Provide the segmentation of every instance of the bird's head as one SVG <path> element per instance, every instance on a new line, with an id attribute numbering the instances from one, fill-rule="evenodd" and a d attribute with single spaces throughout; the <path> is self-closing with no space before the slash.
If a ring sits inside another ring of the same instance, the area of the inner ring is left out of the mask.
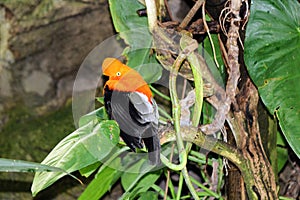
<path id="1" fill-rule="evenodd" d="M 108 86 L 109 89 L 114 90 L 128 92 L 133 92 L 137 91 L 142 93 L 146 95 L 148 97 L 149 101 L 151 101 L 152 93 L 150 89 L 145 81 L 141 75 L 135 70 L 129 67 L 118 60 L 114 58 L 107 58 L 103 61 L 102 66 L 102 72 L 104 76 L 108 76 L 110 80 L 106 81 L 106 82 L 104 87 Z"/>
<path id="2" fill-rule="evenodd" d="M 110 80 L 119 80 L 126 74 L 132 70 L 132 69 L 124 64 L 118 60 L 114 58 L 107 58 L 103 61 L 102 68 L 103 75 L 108 76 Z"/>

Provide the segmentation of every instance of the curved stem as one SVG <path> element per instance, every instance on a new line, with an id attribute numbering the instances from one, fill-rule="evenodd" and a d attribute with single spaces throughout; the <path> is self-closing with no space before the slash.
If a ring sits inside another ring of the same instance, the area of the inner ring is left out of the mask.
<path id="1" fill-rule="evenodd" d="M 200 198 L 199 198 L 197 193 L 192 183 L 189 175 L 187 169 L 187 167 L 185 167 L 182 171 L 182 173 L 184 177 L 186 184 L 189 189 L 189 190 L 191 193 L 191 194 L 195 200 L 200 200 Z"/>
<path id="2" fill-rule="evenodd" d="M 194 79 L 195 91 L 195 103 L 194 110 L 192 118 L 192 126 L 197 127 L 199 123 L 201 115 L 203 102 L 203 82 L 201 70 L 199 60 L 191 48 L 190 50 L 191 52 L 187 57 L 191 67 Z M 194 43 L 197 44 L 197 42 L 190 37 L 186 35 L 183 35 L 181 41 L 180 40 L 180 45 L 182 49 L 188 48 L 188 46 Z"/>
<path id="3" fill-rule="evenodd" d="M 177 148 L 178 148 L 180 164 L 174 164 L 167 159 L 162 153 L 161 155 L 161 160 L 165 165 L 171 169 L 176 171 L 181 170 L 186 166 L 187 162 L 187 155 L 184 146 L 180 131 L 180 106 L 176 88 L 176 82 L 178 70 L 181 64 L 185 58 L 184 54 L 181 53 L 177 58 L 171 71 L 170 72 L 170 78 L 169 82 L 170 94 L 171 99 L 173 108 L 172 107 L 172 112 L 174 123 L 174 127 L 176 135 Z"/>
<path id="4" fill-rule="evenodd" d="M 191 142 L 196 145 L 209 151 L 211 151 L 222 156 L 226 158 L 232 162 L 238 167 L 241 172 L 245 182 L 246 186 L 247 192 L 250 198 L 255 199 L 257 198 L 255 192 L 251 189 L 255 184 L 253 179 L 254 175 L 249 163 L 249 160 L 245 159 L 242 154 L 238 149 L 231 146 L 224 142 L 212 137 L 207 136 L 196 127 L 182 127 L 181 130 L 182 137 L 184 141 Z M 169 130 L 162 134 L 169 139 L 167 141 L 176 141 L 174 130 Z"/>
<path id="5" fill-rule="evenodd" d="M 190 46 L 190 42 L 185 49 L 184 47 L 181 53 L 180 53 L 175 61 L 172 69 L 170 72 L 170 80 L 169 82 L 170 94 L 173 107 L 172 112 L 174 120 L 174 127 L 176 135 L 176 140 L 178 148 L 179 153 L 180 164 L 185 163 L 185 164 L 181 172 L 183 176 L 187 186 L 188 187 L 190 192 L 194 199 L 198 200 L 199 198 L 192 184 L 186 167 L 187 159 L 187 154 L 184 146 L 183 141 L 180 130 L 180 105 L 179 100 L 177 95 L 176 82 L 179 68 L 186 57 L 187 55 L 191 53 L 190 48 L 193 48 L 193 45 Z M 184 35 L 181 39 L 181 41 L 184 41 Z"/>
<path id="6" fill-rule="evenodd" d="M 214 61 L 218 69 L 219 67 L 220 69 L 219 64 L 216 57 L 216 53 L 213 41 L 210 33 L 209 28 L 205 19 L 205 1 L 204 1 L 202 9 L 202 13 L 203 23 L 209 38 L 209 42 L 210 41 L 213 53 Z"/>
<path id="7" fill-rule="evenodd" d="M 187 56 L 189 62 L 192 69 L 194 79 L 195 89 L 195 99 L 194 110 L 192 118 L 192 126 L 197 127 L 199 123 L 201 115 L 203 100 L 203 83 L 202 76 L 200 68 L 200 64 L 192 49 L 190 49 L 191 53 Z M 193 39 L 185 35 L 184 34 L 180 42 L 180 45 L 182 49 L 188 48 L 188 46 L 194 42 Z M 186 166 L 184 169 L 183 168 L 184 172 L 183 174 L 187 174 L 187 176 L 185 176 L 185 179 L 193 197 L 197 196 L 197 194 L 191 182 L 187 173 Z M 193 144 L 188 142 L 186 145 L 186 151 L 189 152 Z"/>
<path id="8" fill-rule="evenodd" d="M 172 118 L 165 110 L 158 106 L 158 109 L 159 113 L 160 113 L 166 117 L 167 119 L 171 121 L 171 123 L 173 123 L 173 119 Z"/>
<path id="9" fill-rule="evenodd" d="M 153 92 L 161 97 L 166 100 L 169 101 L 171 100 L 170 97 L 164 94 L 155 88 L 151 85 L 149 85 L 150 88 Z"/>
<path id="10" fill-rule="evenodd" d="M 175 171 L 179 171 L 183 169 L 186 165 L 187 163 L 187 159 L 186 158 L 186 162 L 180 162 L 180 164 L 175 164 L 168 160 L 170 159 L 166 158 L 163 154 L 160 154 L 161 159 L 162 163 L 170 169 Z M 182 155 L 181 157 L 183 157 Z"/>
<path id="11" fill-rule="evenodd" d="M 183 183 L 183 176 L 181 172 L 179 178 L 178 190 L 177 191 L 176 200 L 180 200 L 181 194 Z"/>
<path id="12" fill-rule="evenodd" d="M 182 139 L 180 131 L 180 106 L 177 94 L 176 85 L 177 72 L 176 68 L 178 69 L 175 64 L 174 70 L 170 73 L 170 79 L 169 83 L 170 93 L 172 104 L 172 113 L 174 121 L 174 127 L 176 135 L 176 139 L 178 148 L 180 163 L 186 163 L 187 159 L 187 157 Z"/>

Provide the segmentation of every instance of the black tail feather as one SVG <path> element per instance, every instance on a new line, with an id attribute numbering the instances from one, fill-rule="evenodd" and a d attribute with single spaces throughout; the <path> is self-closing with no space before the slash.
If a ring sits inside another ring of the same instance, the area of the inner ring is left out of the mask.
<path id="1" fill-rule="evenodd" d="M 125 133 L 121 130 L 120 133 L 121 138 L 123 139 L 125 143 L 129 146 L 132 151 L 136 152 L 136 148 L 143 148 L 143 145 L 139 138 L 137 137 L 132 136 Z"/>
<path id="2" fill-rule="evenodd" d="M 151 165 L 159 165 L 161 163 L 160 156 L 160 149 L 161 149 L 160 145 L 160 141 L 158 135 L 154 135 L 154 136 L 146 138 L 143 138 L 145 145 L 148 150 L 148 154 L 149 160 Z"/>

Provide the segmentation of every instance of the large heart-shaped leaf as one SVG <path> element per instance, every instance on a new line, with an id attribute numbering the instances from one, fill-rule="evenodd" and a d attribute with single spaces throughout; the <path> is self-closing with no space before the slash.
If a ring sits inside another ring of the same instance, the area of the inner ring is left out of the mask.
<path id="1" fill-rule="evenodd" d="M 115 146 L 118 141 L 112 140 L 110 138 L 119 138 L 119 130 L 118 126 L 115 121 L 109 120 L 104 120 L 95 126 L 93 121 L 92 121 L 81 127 L 74 132 L 69 135 L 57 144 L 55 148 L 51 151 L 41 164 L 48 165 L 54 167 L 60 168 L 70 173 L 83 168 L 105 158 Z M 49 173 L 45 172 L 39 172 L 35 174 L 31 190 L 32 190 L 33 197 L 40 191 L 46 188 L 65 175 L 67 173 L 61 172 L 53 172 Z"/>
<path id="2" fill-rule="evenodd" d="M 275 113 L 279 121 L 279 124 L 289 144 L 296 154 L 300 157 L 300 91 L 299 83 L 300 83 L 300 17 L 300 4 L 295 0 L 254 0 L 251 9 L 251 13 L 246 33 L 245 50 L 245 60 L 249 73 L 259 90 L 260 95 L 264 103 L 267 107 L 271 114 Z"/>

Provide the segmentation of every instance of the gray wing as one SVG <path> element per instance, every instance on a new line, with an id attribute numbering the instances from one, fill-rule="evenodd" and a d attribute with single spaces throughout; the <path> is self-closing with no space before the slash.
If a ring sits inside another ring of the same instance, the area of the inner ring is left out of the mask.
<path id="1" fill-rule="evenodd" d="M 141 93 L 137 92 L 134 92 L 129 95 L 129 97 L 130 101 L 134 107 L 137 112 L 136 114 L 140 116 L 141 117 L 137 118 L 138 122 L 142 124 L 149 123 L 159 124 L 158 123 L 158 117 L 159 119 L 157 107 L 155 100 L 152 97 L 151 100 L 152 102 L 150 103 L 147 96 Z"/>

